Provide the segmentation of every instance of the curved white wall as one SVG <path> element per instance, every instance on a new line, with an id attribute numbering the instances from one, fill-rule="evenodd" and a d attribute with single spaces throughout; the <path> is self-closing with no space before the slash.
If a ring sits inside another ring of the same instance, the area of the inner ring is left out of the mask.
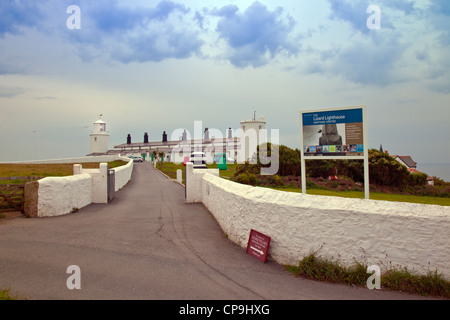
<path id="1" fill-rule="evenodd" d="M 108 203 L 107 182 L 107 178 L 108 172 L 106 163 L 100 163 L 98 169 L 83 169 L 81 164 L 74 164 L 74 176 L 56 177 L 49 177 L 36 181 L 38 186 L 33 193 L 37 192 L 37 196 L 27 195 L 29 199 L 35 198 L 37 208 L 32 205 L 29 209 L 32 214 L 39 217 L 45 217 L 62 215 L 70 213 L 75 208 L 80 209 L 92 203 Z M 117 158 L 128 162 L 126 165 L 115 168 L 115 191 L 119 190 L 125 186 L 131 178 L 133 167 L 133 161 L 128 158 L 117 157 Z"/>
<path id="2" fill-rule="evenodd" d="M 126 165 L 114 168 L 115 174 L 115 191 L 117 191 L 121 189 L 131 180 L 131 176 L 133 171 L 134 162 L 128 158 L 122 157 L 118 159 L 120 160 L 129 161 Z"/>
<path id="3" fill-rule="evenodd" d="M 450 207 L 395 202 L 306 195 L 238 184 L 210 174 L 204 174 L 202 181 L 202 201 L 214 216 L 230 240 L 246 248 L 250 229 L 255 229 L 271 237 L 269 256 L 275 261 L 281 264 L 297 265 L 302 258 L 315 251 L 318 255 L 349 266 L 356 261 L 379 265 L 383 271 L 395 267 L 407 267 L 410 271 L 425 274 L 436 269 L 450 279 Z"/>

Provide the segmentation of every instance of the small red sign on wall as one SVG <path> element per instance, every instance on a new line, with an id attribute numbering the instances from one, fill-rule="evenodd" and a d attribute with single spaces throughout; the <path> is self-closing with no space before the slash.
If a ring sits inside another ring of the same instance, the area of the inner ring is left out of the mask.
<path id="1" fill-rule="evenodd" d="M 255 230 L 251 229 L 248 243 L 246 252 L 252 256 L 256 258 L 265 263 L 267 258 L 270 242 L 271 238 Z"/>

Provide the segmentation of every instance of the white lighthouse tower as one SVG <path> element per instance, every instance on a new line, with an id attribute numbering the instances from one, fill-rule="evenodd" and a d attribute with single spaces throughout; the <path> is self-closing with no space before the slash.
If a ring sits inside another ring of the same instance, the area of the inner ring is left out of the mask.
<path id="1" fill-rule="evenodd" d="M 109 149 L 109 134 L 106 130 L 106 123 L 101 120 L 102 115 L 100 115 L 98 120 L 93 124 L 93 131 L 90 135 L 90 154 L 98 154 L 98 153 L 102 154 L 106 153 Z"/>
<path id="2" fill-rule="evenodd" d="M 257 119 L 256 116 L 256 112 L 255 110 L 253 119 L 240 122 L 241 126 L 242 133 L 240 145 L 241 145 L 241 150 L 239 158 L 239 162 L 247 161 L 251 160 L 257 151 L 257 146 L 261 143 L 266 142 L 266 137 L 265 132 L 266 126 L 266 122 L 263 115 Z"/>

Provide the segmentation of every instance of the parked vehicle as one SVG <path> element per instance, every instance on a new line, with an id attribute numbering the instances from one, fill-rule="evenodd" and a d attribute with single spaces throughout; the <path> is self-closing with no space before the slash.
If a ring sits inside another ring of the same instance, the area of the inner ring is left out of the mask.
<path id="1" fill-rule="evenodd" d="M 218 163 L 220 162 L 222 158 L 226 157 L 226 154 L 224 153 L 218 153 L 214 155 L 213 161 L 214 163 Z M 233 163 L 235 162 L 233 158 L 227 157 L 226 160 L 227 163 Z"/>
<path id="2" fill-rule="evenodd" d="M 131 155 L 129 156 L 128 157 L 128 158 L 133 159 L 134 162 L 143 162 L 144 160 L 142 156 L 137 156 Z"/>
<path id="3" fill-rule="evenodd" d="M 207 168 L 206 163 L 206 157 L 205 153 L 201 152 L 193 152 L 190 157 L 190 162 L 194 163 L 193 164 L 193 168 L 196 169 L 205 169 Z"/>

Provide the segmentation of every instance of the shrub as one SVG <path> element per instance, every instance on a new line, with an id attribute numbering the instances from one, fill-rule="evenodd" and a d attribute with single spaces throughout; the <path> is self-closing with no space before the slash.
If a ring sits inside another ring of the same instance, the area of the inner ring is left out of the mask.
<path id="1" fill-rule="evenodd" d="M 427 174 L 423 173 L 410 173 L 410 174 L 408 177 L 408 184 L 412 186 L 423 185 L 425 185 L 427 182 Z"/>
<path id="2" fill-rule="evenodd" d="M 269 184 L 273 186 L 279 186 L 283 185 L 283 182 L 280 176 L 276 175 L 272 175 L 274 176 L 270 176 L 268 179 Z"/>
<path id="3" fill-rule="evenodd" d="M 370 182 L 381 185 L 396 186 L 401 186 L 405 184 L 408 179 L 409 173 L 408 169 L 386 153 L 373 149 L 369 150 L 369 168 Z"/>
<path id="4" fill-rule="evenodd" d="M 253 185 L 253 186 L 256 185 L 257 180 L 255 174 L 249 173 L 248 176 L 248 184 Z"/>
<path id="5" fill-rule="evenodd" d="M 249 173 L 240 173 L 238 176 L 233 178 L 234 181 L 242 184 L 253 185 L 253 186 L 257 184 L 259 180 L 256 178 L 255 174 Z"/>
<path id="6" fill-rule="evenodd" d="M 236 178 L 235 176 L 235 181 L 242 184 L 249 184 L 249 175 L 246 173 L 243 173 L 239 174 Z"/>

